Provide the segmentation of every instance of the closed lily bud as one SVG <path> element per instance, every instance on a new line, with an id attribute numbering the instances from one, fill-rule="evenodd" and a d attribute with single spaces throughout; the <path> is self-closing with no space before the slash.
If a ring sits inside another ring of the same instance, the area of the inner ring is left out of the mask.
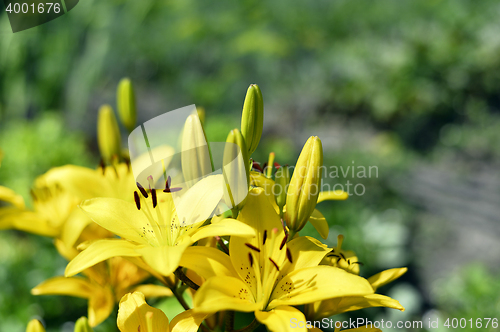
<path id="1" fill-rule="evenodd" d="M 86 317 L 81 317 L 76 321 L 74 329 L 74 332 L 93 332 L 93 330 L 90 326 Z"/>
<path id="2" fill-rule="evenodd" d="M 314 136 L 308 139 L 303 148 L 298 159 L 297 163 L 288 188 L 286 199 L 286 213 L 285 217 L 287 225 L 292 232 L 297 232 L 302 229 L 314 210 L 316 205 L 320 189 L 323 158 L 323 153 L 321 140 L 318 137 Z"/>
<path id="3" fill-rule="evenodd" d="M 224 197 L 226 204 L 232 208 L 236 207 L 240 210 L 243 206 L 248 192 L 250 181 L 250 174 L 248 153 L 245 141 L 241 133 L 238 129 L 233 129 L 229 134 L 226 141 L 227 143 L 224 150 L 223 171 L 225 188 L 224 189 Z"/>
<path id="4" fill-rule="evenodd" d="M 205 125 L 205 109 L 202 107 L 197 107 L 197 113 L 199 118 L 202 125 Z"/>
<path id="5" fill-rule="evenodd" d="M 121 151 L 121 138 L 119 129 L 116 118 L 110 105 L 104 105 L 99 109 L 97 129 L 98 144 L 101 155 L 104 160 L 109 163 L 112 160 L 113 156 L 119 156 Z"/>
<path id="6" fill-rule="evenodd" d="M 287 165 L 281 167 L 276 171 L 275 178 L 275 183 L 273 191 L 275 196 L 276 202 L 281 211 L 286 203 L 286 199 L 287 191 L 290 181 L 289 169 Z"/>
<path id="7" fill-rule="evenodd" d="M 36 319 L 34 319 L 29 322 L 27 327 L 26 332 L 45 332 L 45 329 L 40 321 Z"/>
<path id="8" fill-rule="evenodd" d="M 119 116 L 121 121 L 130 133 L 135 127 L 137 118 L 137 114 L 135 96 L 133 86 L 131 80 L 128 78 L 124 78 L 118 83 L 117 94 L 117 107 Z"/>
<path id="9" fill-rule="evenodd" d="M 241 126 L 241 131 L 247 145 L 249 157 L 255 151 L 259 143 L 263 129 L 263 116 L 264 118 L 263 99 L 260 89 L 257 84 L 253 84 L 248 88 L 243 107 Z"/>
<path id="10" fill-rule="evenodd" d="M 182 135 L 182 147 L 181 158 L 182 170 L 186 184 L 190 187 L 196 184 L 197 180 L 204 176 L 209 175 L 212 171 L 212 166 L 209 148 L 203 127 L 197 114 L 191 114 L 186 120 Z"/>

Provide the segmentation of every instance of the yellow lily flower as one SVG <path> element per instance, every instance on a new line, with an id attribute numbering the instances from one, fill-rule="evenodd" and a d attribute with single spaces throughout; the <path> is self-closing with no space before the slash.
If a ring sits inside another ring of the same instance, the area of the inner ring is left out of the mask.
<path id="1" fill-rule="evenodd" d="M 188 310 L 178 315 L 170 322 L 164 313 L 159 309 L 149 306 L 145 301 L 144 295 L 140 292 L 133 292 L 126 295 L 121 299 L 118 312 L 117 323 L 118 327 L 121 332 L 135 332 L 139 331 L 144 332 L 196 332 L 206 315 L 193 313 L 193 310 Z"/>
<path id="2" fill-rule="evenodd" d="M 26 331 L 27 332 L 45 332 L 45 329 L 40 321 L 36 319 L 32 319 L 28 324 Z"/>
<path id="3" fill-rule="evenodd" d="M 333 298 L 306 305 L 304 311 L 307 317 L 311 320 L 317 320 L 337 314 L 372 307 L 386 307 L 404 311 L 404 307 L 396 300 L 380 294 L 375 294 L 376 290 L 380 287 L 398 278 L 406 272 L 408 268 L 396 268 L 383 271 L 367 279 L 373 290 L 371 293 L 358 296 L 346 296 Z M 359 275 L 359 266 L 358 259 L 353 251 L 342 250 L 343 236 L 339 234 L 337 247 L 333 249 L 323 260 L 321 264 L 339 267 L 350 273 Z"/>
<path id="4" fill-rule="evenodd" d="M 257 320 L 265 325 L 272 331 L 297 331 L 288 324 L 291 318 L 306 320 L 304 316 L 295 306 L 340 296 L 361 295 L 374 292 L 367 280 L 331 266 L 317 266 L 329 250 L 317 240 L 307 237 L 299 237 L 288 242 L 282 227 L 279 215 L 272 206 L 262 188 L 253 188 L 250 193 L 246 203 L 238 217 L 242 222 L 255 228 L 258 236 L 251 238 L 232 236 L 229 245 L 229 256 L 216 249 L 207 247 L 200 248 L 194 247 L 188 248 L 182 258 L 181 264 L 207 279 L 194 295 L 194 312 L 207 314 L 227 310 L 254 312 Z"/>
<path id="5" fill-rule="evenodd" d="M 84 298 L 88 299 L 88 310 L 89 324 L 92 326 L 97 326 L 109 316 L 115 306 L 126 293 L 139 290 L 149 297 L 172 296 L 171 290 L 162 286 L 151 284 L 139 284 L 151 276 L 150 274 L 130 261 L 120 257 L 113 257 L 105 262 L 96 265 L 82 272 L 83 276 L 67 278 L 62 276 L 53 277 L 43 282 L 31 290 L 32 295 L 64 295 Z M 56 247 L 61 255 L 70 260 L 78 254 L 77 250 L 71 247 L 66 247 L 63 241 L 56 239 L 55 242 Z"/>
<path id="6" fill-rule="evenodd" d="M 98 263 L 114 256 L 131 257 L 142 257 L 148 265 L 162 275 L 167 276 L 177 269 L 182 254 L 187 247 L 203 238 L 214 236 L 232 235 L 253 236 L 255 233 L 254 229 L 239 221 L 232 219 L 225 219 L 217 223 L 202 226 L 203 222 L 192 222 L 199 220 L 201 216 L 209 216 L 216 208 L 222 197 L 221 175 L 214 175 L 205 178 L 197 183 L 187 191 L 175 204 L 170 192 L 157 191 L 153 189 L 148 192 L 139 185 L 139 192 L 133 191 L 135 203 L 113 198 L 97 198 L 85 201 L 80 207 L 92 220 L 104 228 L 121 237 L 121 239 L 104 239 L 93 242 L 67 265 L 65 276 L 72 276 Z M 180 220 L 175 208 L 191 213 Z"/>

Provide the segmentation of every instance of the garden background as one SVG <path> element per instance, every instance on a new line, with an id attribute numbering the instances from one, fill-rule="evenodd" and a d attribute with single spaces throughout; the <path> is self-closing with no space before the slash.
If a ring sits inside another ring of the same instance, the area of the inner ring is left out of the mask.
<path id="1" fill-rule="evenodd" d="M 403 313 L 376 308 L 366 309 L 360 313 L 371 319 L 407 320 L 498 317 L 500 310 L 500 85 L 500 3 L 495 0 L 393 0 L 359 1 L 335 0 L 296 1 L 270 0 L 210 1 L 176 0 L 162 1 L 84 0 L 65 16 L 35 28 L 12 34 L 5 11 L 0 15 L 0 146 L 5 153 L 0 170 L 0 184 L 15 189 L 29 201 L 29 189 L 34 178 L 50 168 L 69 163 L 95 167 L 99 160 L 96 138 L 97 109 L 104 102 L 116 106 L 116 86 L 121 77 L 130 77 L 135 85 L 139 124 L 163 113 L 193 103 L 206 109 L 206 131 L 209 141 L 224 141 L 229 130 L 238 127 L 246 88 L 256 82 L 263 92 L 265 111 L 263 142 L 253 156 L 263 163 L 272 150 L 280 164 L 294 164 L 304 142 L 311 135 L 318 135 L 323 141 L 325 167 L 338 166 L 339 177 L 324 178 L 326 184 L 362 184 L 366 191 L 343 202 L 322 203 L 319 207 L 331 225 L 328 245 L 335 246 L 337 233 L 345 234 L 344 249 L 354 249 L 364 265 L 360 271 L 365 278 L 385 268 L 408 266 L 408 274 L 380 291 L 400 301 L 407 310 Z M 71 322 L 86 314 L 86 300 L 59 296 L 31 296 L 30 289 L 49 277 L 63 274 L 66 263 L 57 253 L 50 240 L 12 230 L 0 231 L 0 331 L 23 331 L 29 319 L 42 316 L 51 331 L 72 331 Z M 364 178 L 340 172 L 349 166 L 378 167 L 378 177 Z M 95 332 L 114 331 L 112 317 Z M 159 306 L 168 312 L 173 304 L 168 300 Z"/>

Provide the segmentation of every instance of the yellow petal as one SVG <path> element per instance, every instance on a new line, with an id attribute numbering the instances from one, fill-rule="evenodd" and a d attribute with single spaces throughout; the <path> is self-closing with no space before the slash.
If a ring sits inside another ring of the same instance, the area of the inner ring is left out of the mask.
<path id="1" fill-rule="evenodd" d="M 319 203 L 328 200 L 345 200 L 349 197 L 348 193 L 341 190 L 337 190 L 333 191 L 330 191 L 320 192 L 317 203 Z"/>
<path id="2" fill-rule="evenodd" d="M 20 194 L 19 196 L 16 192 L 9 188 L 2 186 L 0 186 L 0 201 L 3 201 L 11 204 L 16 207 L 20 209 L 24 209 L 25 207 L 24 200 Z"/>
<path id="3" fill-rule="evenodd" d="M 31 290 L 32 295 L 64 295 L 77 297 L 84 298 L 90 298 L 94 290 L 94 286 L 87 280 L 79 277 L 68 278 L 60 276 L 51 278 L 43 282 Z"/>
<path id="4" fill-rule="evenodd" d="M 25 210 L 25 211 L 18 210 L 18 213 L 10 213 L 6 214 L 1 217 L 3 223 L 11 224 L 9 226 L 18 230 L 26 232 L 43 236 L 53 237 L 58 236 L 60 231 L 59 227 L 55 227 L 51 225 L 49 221 L 44 218 L 39 214 L 34 212 Z M 13 212 L 12 210 L 9 212 Z"/>
<path id="5" fill-rule="evenodd" d="M 298 331 L 307 332 L 306 324 L 306 320 L 304 314 L 297 309 L 290 306 L 280 306 L 276 308 L 269 311 L 256 311 L 255 314 L 256 319 L 263 324 L 265 324 L 269 331 L 276 332 L 291 332 Z"/>
<path id="6" fill-rule="evenodd" d="M 206 279 L 216 276 L 231 276 L 235 277 L 238 275 L 234 269 L 229 256 L 221 251 L 211 247 L 202 247 L 197 246 L 193 247 L 188 247 L 185 251 L 181 259 L 180 265 L 189 269 L 195 272 L 200 276 Z"/>
<path id="7" fill-rule="evenodd" d="M 407 268 L 392 268 L 394 269 L 389 269 L 381 272 L 368 278 L 368 281 L 372 286 L 375 292 L 379 287 L 381 287 L 389 283 L 398 278 L 407 272 Z"/>
<path id="8" fill-rule="evenodd" d="M 80 317 L 75 323 L 74 332 L 93 332 L 88 320 L 87 317 Z"/>
<path id="9" fill-rule="evenodd" d="M 145 285 L 140 285 L 131 289 L 131 292 L 138 292 L 142 293 L 146 297 L 168 297 L 173 295 L 172 291 L 168 288 L 160 285 L 148 284 L 143 284 Z"/>
<path id="10" fill-rule="evenodd" d="M 373 294 L 373 289 L 366 279 L 349 273 L 341 269 L 329 266 L 316 266 L 293 271 L 278 282 L 271 297 L 272 300 L 267 308 L 271 309 L 281 305 L 301 305 L 335 297 Z"/>
<path id="11" fill-rule="evenodd" d="M 116 198 L 94 198 L 83 202 L 80 207 L 93 221 L 117 235 L 123 238 L 139 243 L 147 243 L 144 238 L 141 232 L 144 226 L 148 224 L 149 221 L 143 212 L 139 211 L 134 203 L 127 202 Z"/>
<path id="12" fill-rule="evenodd" d="M 163 245 L 165 246 L 157 247 L 146 246 L 136 250 L 142 255 L 145 262 L 152 268 L 164 276 L 167 276 L 175 271 L 179 265 L 180 260 L 185 249 L 190 245 L 190 241 L 189 237 L 183 237 L 182 242 L 180 242 L 175 246 Z"/>
<path id="13" fill-rule="evenodd" d="M 74 209 L 62 227 L 61 235 L 61 239 L 65 244 L 66 246 L 70 247 L 74 246 L 83 231 L 93 221 L 80 209 Z"/>
<path id="14" fill-rule="evenodd" d="M 256 229 L 257 236 L 256 240 L 258 243 L 262 243 L 262 237 L 265 230 L 271 231 L 273 228 L 282 229 L 281 219 L 280 219 L 279 215 L 270 203 L 269 199 L 266 196 L 262 188 L 252 188 L 249 192 L 244 208 L 239 213 L 238 220 Z"/>
<path id="15" fill-rule="evenodd" d="M 226 218 L 217 222 L 217 223 L 208 225 L 200 228 L 190 237 L 193 243 L 203 238 L 215 236 L 226 236 L 231 235 L 245 237 L 253 237 L 257 234 L 254 228 L 244 223 L 234 219 L 230 218 Z"/>
<path id="16" fill-rule="evenodd" d="M 315 302 L 314 319 L 320 319 L 334 315 L 350 311 L 358 310 L 371 307 L 386 307 L 404 311 L 404 308 L 398 301 L 386 296 L 378 294 L 372 294 L 364 296 L 351 296 L 335 298 L 322 301 L 316 305 Z"/>
<path id="17" fill-rule="evenodd" d="M 26 331 L 27 332 L 45 332 L 45 330 L 42 324 L 39 320 L 35 319 L 32 319 L 28 324 Z"/>
<path id="18" fill-rule="evenodd" d="M 142 255 L 135 250 L 141 247 L 124 240 L 114 239 L 105 239 L 94 242 L 71 261 L 67 266 L 65 272 L 66 277 L 74 275 L 100 262 L 116 256 L 127 257 L 137 257 Z"/>
<path id="19" fill-rule="evenodd" d="M 250 312 L 258 309 L 260 305 L 255 303 L 253 296 L 245 283 L 238 278 L 223 276 L 219 277 L 211 278 L 204 283 L 197 291 L 194 298 L 194 306 L 195 312 L 204 313 L 213 313 L 226 310 L 232 310 L 246 312 Z"/>
<path id="20" fill-rule="evenodd" d="M 168 319 L 162 311 L 156 308 L 149 306 L 145 301 L 144 295 L 138 292 L 134 292 L 125 295 L 120 301 L 117 320 L 118 329 L 122 332 L 138 332 L 136 331 L 147 332 L 151 331 L 158 332 L 169 332 Z"/>
<path id="21" fill-rule="evenodd" d="M 273 188 L 275 184 L 275 181 L 266 177 L 265 175 L 259 172 L 255 171 L 251 171 L 250 174 L 250 181 L 252 186 L 263 188 L 265 194 L 270 196 L 274 196 L 273 192 Z"/>
<path id="22" fill-rule="evenodd" d="M 88 307 L 88 317 L 90 326 L 94 327 L 98 325 L 108 318 L 113 310 L 115 303 L 114 295 L 109 287 L 100 287 L 95 290 L 89 300 Z"/>
<path id="23" fill-rule="evenodd" d="M 197 332 L 199 327 L 203 321 L 209 315 L 205 313 L 197 313 L 192 309 L 183 312 L 177 315 L 170 323 L 170 332 Z"/>
<path id="24" fill-rule="evenodd" d="M 324 257 L 330 250 L 328 247 L 312 237 L 303 236 L 301 237 L 295 238 L 286 245 L 290 252 L 292 259 L 292 264 L 287 259 L 280 271 L 280 278 L 295 270 L 302 269 L 302 268 L 318 266 Z"/>
<path id="25" fill-rule="evenodd" d="M 328 223 L 325 218 L 321 212 L 315 209 L 311 215 L 309 219 L 309 221 L 314 227 L 318 232 L 323 239 L 327 239 L 329 232 L 329 227 Z"/>
<path id="26" fill-rule="evenodd" d="M 191 224 L 205 220 L 212 217 L 214 211 L 218 204 L 220 203 L 223 196 L 223 178 L 221 174 L 207 176 L 199 181 L 192 187 L 184 193 L 183 190 L 173 195 L 177 214 L 178 214 L 180 220 L 185 220 L 187 224 Z M 181 194 L 180 198 L 177 197 Z"/>

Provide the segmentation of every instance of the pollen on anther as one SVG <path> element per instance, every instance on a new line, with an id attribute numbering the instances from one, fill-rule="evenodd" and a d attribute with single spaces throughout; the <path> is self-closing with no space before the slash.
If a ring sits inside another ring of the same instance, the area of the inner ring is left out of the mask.
<path id="1" fill-rule="evenodd" d="M 157 205 L 157 196 L 156 191 L 155 189 L 151 189 L 152 199 L 153 207 L 154 209 Z"/>
<path id="2" fill-rule="evenodd" d="M 264 230 L 263 239 L 263 245 L 265 245 L 267 237 L 267 230 Z"/>
<path id="3" fill-rule="evenodd" d="M 287 242 L 288 234 L 285 234 L 285 235 L 280 245 L 279 250 L 283 250 L 282 249 L 286 243 Z"/>
<path id="4" fill-rule="evenodd" d="M 249 261 L 250 261 L 250 265 L 252 268 L 253 264 L 253 256 L 250 254 L 252 253 L 248 253 Z"/>
<path id="5" fill-rule="evenodd" d="M 138 195 L 137 191 L 134 191 L 134 198 L 136 205 L 137 209 L 140 210 L 141 208 L 139 195 Z"/>
<path id="6" fill-rule="evenodd" d="M 260 252 L 260 249 L 256 247 L 249 243 L 245 243 L 246 246 L 255 251 Z"/>
<path id="7" fill-rule="evenodd" d="M 269 259 L 273 264 L 276 268 L 279 273 L 279 268 L 276 262 L 270 257 L 269 258 Z"/>
<path id="8" fill-rule="evenodd" d="M 286 250 L 286 256 L 290 263 L 293 263 L 293 261 L 290 249 L 288 247 Z"/>
<path id="9" fill-rule="evenodd" d="M 148 194 L 144 187 L 138 182 L 136 182 L 136 184 L 142 195 L 146 198 L 148 198 Z"/>

